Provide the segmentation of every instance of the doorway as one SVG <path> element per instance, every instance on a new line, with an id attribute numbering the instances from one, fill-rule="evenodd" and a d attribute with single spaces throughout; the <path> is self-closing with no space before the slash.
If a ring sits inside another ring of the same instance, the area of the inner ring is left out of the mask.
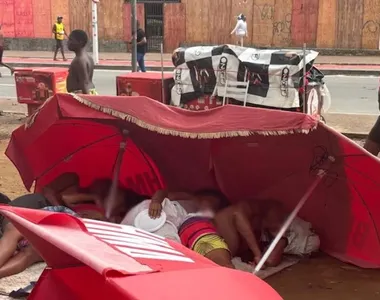
<path id="1" fill-rule="evenodd" d="M 163 9 L 163 3 L 144 3 L 145 19 L 145 31 L 147 39 L 147 48 L 148 52 L 160 52 L 160 46 L 163 41 L 164 28 Z"/>

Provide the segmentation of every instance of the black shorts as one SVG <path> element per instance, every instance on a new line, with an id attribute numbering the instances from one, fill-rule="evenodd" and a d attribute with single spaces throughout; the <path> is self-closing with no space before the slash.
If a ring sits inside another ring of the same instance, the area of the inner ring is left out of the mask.
<path id="1" fill-rule="evenodd" d="M 380 145 L 380 116 L 379 116 L 376 122 L 370 132 L 368 138 L 370 141 L 374 142 L 379 145 Z"/>
<path id="2" fill-rule="evenodd" d="M 63 48 L 63 40 L 60 40 L 56 39 L 56 48 L 58 49 Z"/>

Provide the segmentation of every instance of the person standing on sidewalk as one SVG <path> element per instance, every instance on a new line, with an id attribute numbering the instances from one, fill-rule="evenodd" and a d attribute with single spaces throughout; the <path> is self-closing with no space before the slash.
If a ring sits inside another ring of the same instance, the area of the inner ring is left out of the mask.
<path id="1" fill-rule="evenodd" d="M 2 60 L 3 56 L 5 40 L 4 39 L 4 35 L 2 29 L 2 24 L 0 24 L 0 66 L 3 66 L 7 68 L 11 71 L 11 75 L 13 75 L 14 71 L 14 69 L 8 65 L 4 63 L 3 62 Z M 0 72 L 0 77 L 2 77 L 1 73 Z"/>
<path id="2" fill-rule="evenodd" d="M 140 28 L 140 23 L 141 22 L 137 21 L 137 34 L 133 33 L 132 32 L 133 38 L 136 38 L 137 50 L 137 61 L 139 68 L 141 72 L 146 72 L 145 62 L 145 58 L 147 42 L 146 36 L 144 30 Z M 132 40 L 130 43 L 132 44 Z"/>
<path id="3" fill-rule="evenodd" d="M 62 16 L 58 16 L 57 18 L 57 22 L 54 24 L 52 32 L 53 32 L 55 39 L 56 43 L 56 47 L 54 55 L 54 60 L 57 61 L 57 55 L 59 50 L 61 50 L 61 53 L 64 61 L 67 61 L 66 57 L 65 57 L 63 44 L 64 38 L 67 34 L 65 30 L 65 27 L 62 21 L 63 21 L 63 17 Z"/>

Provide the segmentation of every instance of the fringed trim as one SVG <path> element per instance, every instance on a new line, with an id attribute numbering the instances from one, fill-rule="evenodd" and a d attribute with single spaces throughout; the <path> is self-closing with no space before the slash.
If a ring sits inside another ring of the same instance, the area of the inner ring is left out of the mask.
<path id="1" fill-rule="evenodd" d="M 54 96 L 52 96 L 42 103 L 34 112 L 34 113 L 26 118 L 24 126 L 26 130 L 27 129 L 30 128 L 35 122 L 36 119 L 38 115 L 41 110 Z"/>
<path id="2" fill-rule="evenodd" d="M 145 122 L 135 117 L 125 113 L 115 110 L 111 108 L 102 106 L 94 103 L 88 100 L 83 98 L 76 94 L 71 94 L 75 100 L 93 109 L 126 121 L 135 124 L 140 127 L 163 135 L 169 135 L 176 136 L 184 138 L 201 139 L 215 139 L 233 137 L 241 137 L 253 135 L 255 134 L 267 136 L 276 136 L 294 134 L 302 133 L 303 134 L 307 134 L 314 130 L 317 126 L 309 130 L 309 129 L 290 130 L 286 131 L 283 130 L 279 131 L 250 131 L 246 130 L 226 131 L 217 132 L 199 133 L 187 132 L 164 128 L 154 125 Z"/>

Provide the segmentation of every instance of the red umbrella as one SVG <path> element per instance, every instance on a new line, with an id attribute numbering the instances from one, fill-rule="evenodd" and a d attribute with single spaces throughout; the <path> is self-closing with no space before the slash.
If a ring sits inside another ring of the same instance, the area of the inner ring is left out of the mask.
<path id="1" fill-rule="evenodd" d="M 94 179 L 103 178 L 112 178 L 119 151 L 123 151 L 119 179 L 121 185 L 143 195 L 151 195 L 158 189 L 162 188 L 163 183 L 158 171 L 152 160 L 123 133 L 123 123 L 119 120 L 100 120 L 92 117 L 91 110 L 86 116 L 80 117 L 75 116 L 65 117 L 61 101 L 49 101 L 34 115 L 28 120 L 26 125 L 21 126 L 13 132 L 6 153 L 9 158 L 16 166 L 28 191 L 36 179 L 38 188 L 45 185 L 62 173 L 75 171 L 79 175 L 82 186 L 88 186 Z M 121 149 L 125 145 L 125 150 Z"/>
<path id="2" fill-rule="evenodd" d="M 37 117 L 47 119 L 55 117 L 57 110 L 62 118 L 89 118 L 109 122 L 124 120 L 123 125 L 129 132 L 129 136 L 138 147 L 151 157 L 165 179 L 165 183 L 173 190 L 194 191 L 205 188 L 220 188 L 231 201 L 239 201 L 270 198 L 280 200 L 291 212 L 301 200 L 308 200 L 299 213 L 300 217 L 312 223 L 321 239 L 321 246 L 324 251 L 342 260 L 364 267 L 380 268 L 380 203 L 380 160 L 369 154 L 347 138 L 309 116 L 297 113 L 232 106 L 225 106 L 207 111 L 193 112 L 170 107 L 143 97 L 114 97 L 57 95 L 46 104 Z M 15 165 L 20 169 L 22 157 L 18 157 L 20 163 Z M 322 180 L 315 174 L 325 174 Z"/>
<path id="3" fill-rule="evenodd" d="M 65 214 L 0 206 L 0 213 L 5 214 L 43 257 L 48 267 L 41 276 L 29 299 L 150 299 L 179 299 L 188 300 L 213 298 L 218 299 L 254 299 L 277 300 L 282 299 L 271 287 L 252 274 L 221 267 L 179 244 L 132 227 L 89 220 L 81 220 Z"/>

